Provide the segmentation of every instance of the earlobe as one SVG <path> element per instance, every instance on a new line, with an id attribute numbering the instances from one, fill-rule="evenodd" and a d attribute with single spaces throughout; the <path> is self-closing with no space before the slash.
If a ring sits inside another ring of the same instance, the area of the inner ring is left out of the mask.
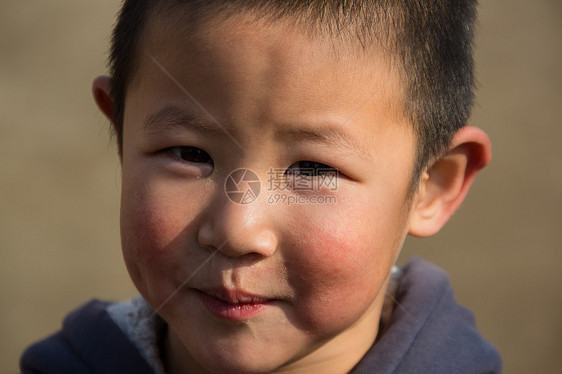
<path id="1" fill-rule="evenodd" d="M 433 163 L 426 171 L 420 183 L 420 187 L 410 215 L 409 235 L 421 237 L 426 237 L 436 234 L 456 211 L 464 199 L 477 173 L 491 161 L 491 147 L 489 137 L 481 130 L 474 127 L 466 127 L 459 130 L 453 137 L 449 151 Z"/>
<path id="2" fill-rule="evenodd" d="M 92 87 L 92 91 L 94 99 L 97 105 L 100 110 L 110 121 L 115 126 L 115 120 L 113 110 L 113 101 L 111 97 L 111 78 L 107 76 L 100 76 L 93 80 Z"/>

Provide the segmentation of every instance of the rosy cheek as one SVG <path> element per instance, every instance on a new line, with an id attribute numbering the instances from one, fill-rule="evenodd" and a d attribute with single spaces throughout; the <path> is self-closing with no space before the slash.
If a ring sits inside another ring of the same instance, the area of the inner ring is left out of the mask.
<path id="1" fill-rule="evenodd" d="M 368 199 L 347 200 L 339 205 L 337 210 L 320 207 L 316 210 L 310 209 L 300 212 L 296 216 L 304 218 L 291 227 L 291 235 L 297 239 L 292 242 L 290 253 L 289 280 L 299 297 L 298 315 L 303 325 L 313 328 L 322 329 L 346 325 L 363 314 L 384 291 L 383 287 L 395 257 L 397 242 L 393 239 L 400 230 L 397 216 L 389 215 L 384 202 L 372 202 L 368 205 L 364 202 Z M 340 316 L 347 316 L 344 321 Z"/>
<path id="2" fill-rule="evenodd" d="M 163 287 L 167 289 L 173 287 L 173 278 L 182 253 L 176 249 L 183 247 L 180 241 L 184 241 L 184 226 L 185 220 L 177 216 L 177 203 L 175 209 L 173 204 L 169 201 L 157 198 L 157 196 L 164 196 L 139 188 L 134 191 L 124 195 L 122 200 L 121 215 L 122 246 L 125 260 L 132 278 L 139 291 L 144 294 L 153 288 Z M 155 288 L 151 293 L 158 292 Z"/>
<path id="3" fill-rule="evenodd" d="M 178 228 L 174 227 L 174 221 L 169 218 L 169 215 L 164 214 L 166 209 L 161 202 L 148 196 L 141 196 L 139 198 L 123 201 L 122 212 L 122 229 L 130 241 L 129 246 L 136 250 L 138 255 L 146 256 L 153 252 L 160 255 L 164 254 L 169 243 L 178 232 Z M 137 196 L 141 195 L 138 192 Z"/>
<path id="4" fill-rule="evenodd" d="M 367 248 L 365 243 L 356 237 L 346 236 L 344 232 L 336 232 L 324 222 L 326 232 L 315 224 L 306 227 L 304 232 L 313 233 L 307 240 L 299 242 L 298 246 L 294 248 L 294 256 L 289 269 L 289 281 L 299 296 L 298 301 L 299 316 L 303 324 L 315 328 L 324 328 L 343 321 L 335 321 L 342 315 L 348 315 L 351 320 L 354 316 L 352 308 L 356 308 L 358 314 L 363 312 L 368 306 L 376 294 L 377 288 L 373 287 L 372 280 L 366 270 L 370 267 L 369 272 L 373 272 L 372 267 L 365 262 Z M 342 309 L 347 311 L 342 314 Z"/>

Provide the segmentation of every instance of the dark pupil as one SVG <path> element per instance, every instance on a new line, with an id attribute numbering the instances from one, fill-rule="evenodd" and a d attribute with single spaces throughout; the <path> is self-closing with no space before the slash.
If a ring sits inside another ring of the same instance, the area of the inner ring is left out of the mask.
<path id="1" fill-rule="evenodd" d="M 210 162 L 210 156 L 204 151 L 198 148 L 192 147 L 182 147 L 180 151 L 180 157 L 185 160 L 190 162 L 197 163 L 206 163 Z"/>

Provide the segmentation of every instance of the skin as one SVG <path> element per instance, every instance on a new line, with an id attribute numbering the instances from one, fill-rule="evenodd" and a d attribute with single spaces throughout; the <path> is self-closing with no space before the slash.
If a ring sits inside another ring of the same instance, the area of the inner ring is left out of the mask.
<path id="1" fill-rule="evenodd" d="M 180 19 L 168 18 L 163 22 L 150 22 L 140 56 L 140 65 L 126 99 L 123 140 L 121 225 L 123 252 L 130 275 L 142 296 L 167 321 L 169 328 L 163 348 L 166 367 L 170 373 L 225 372 L 308 372 L 341 373 L 350 371 L 375 341 L 388 276 L 408 232 L 424 237 L 438 231 L 463 199 L 477 169 L 489 162 L 489 143 L 483 133 L 470 129 L 454 139 L 446 167 L 429 169 L 415 198 L 407 199 L 416 145 L 410 124 L 403 118 L 400 106 L 401 85 L 385 57 L 374 49 L 368 53 L 337 49 L 329 38 L 308 36 L 280 22 L 270 25 L 252 23 L 245 16 L 236 16 L 189 33 L 172 29 Z M 308 198 L 311 194 L 336 198 L 336 204 L 273 204 L 267 199 L 281 191 L 267 190 L 269 168 L 298 170 L 304 160 L 320 163 L 339 170 L 337 189 L 308 192 L 289 188 L 281 193 Z M 263 310 L 250 318 L 234 321 L 215 316 L 201 301 L 200 292 L 210 289 L 253 294 L 269 301 Z M 231 170 L 249 168 L 262 180 L 262 191 L 254 202 L 243 205 L 232 202 L 224 192 L 224 183 Z M 100 77 L 94 84 L 94 95 L 102 111 L 112 119 L 108 80 Z M 166 107 L 168 115 L 154 117 Z"/>

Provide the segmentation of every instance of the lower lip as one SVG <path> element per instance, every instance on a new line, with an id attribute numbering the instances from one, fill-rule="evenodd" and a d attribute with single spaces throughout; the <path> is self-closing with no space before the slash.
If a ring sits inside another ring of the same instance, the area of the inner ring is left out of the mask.
<path id="1" fill-rule="evenodd" d="M 198 294 L 199 298 L 205 307 L 214 315 L 219 318 L 234 321 L 243 321 L 251 318 L 257 315 L 266 309 L 271 303 L 271 301 L 267 301 L 256 303 L 246 303 L 232 304 L 215 298 L 203 292 L 199 291 Z"/>

